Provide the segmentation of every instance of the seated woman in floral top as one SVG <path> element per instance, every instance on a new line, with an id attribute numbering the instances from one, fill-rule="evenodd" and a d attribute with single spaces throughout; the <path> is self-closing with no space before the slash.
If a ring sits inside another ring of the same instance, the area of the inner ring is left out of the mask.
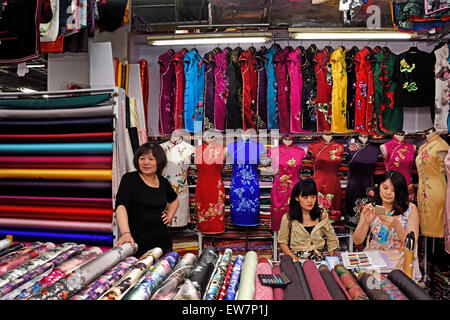
<path id="1" fill-rule="evenodd" d="M 323 236 L 327 236 L 327 248 L 331 255 L 334 255 L 334 251 L 339 247 L 339 241 L 335 233 L 328 215 L 319 208 L 317 200 L 317 189 L 316 184 L 313 179 L 301 179 L 293 188 L 291 195 L 289 206 L 289 212 L 282 217 L 280 229 L 278 235 L 278 241 L 280 248 L 284 254 L 291 256 L 294 260 L 310 258 L 314 256 L 320 257 L 325 244 Z"/>

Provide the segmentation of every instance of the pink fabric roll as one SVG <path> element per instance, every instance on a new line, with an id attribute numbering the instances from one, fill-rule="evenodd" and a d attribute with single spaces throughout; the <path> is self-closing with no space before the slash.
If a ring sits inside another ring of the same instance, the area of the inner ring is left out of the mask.
<path id="1" fill-rule="evenodd" d="M 306 260 L 302 265 L 307 282 L 312 296 L 314 300 L 333 300 L 320 274 L 314 261 L 310 260 Z"/>
<path id="2" fill-rule="evenodd" d="M 353 300 L 351 296 L 350 296 L 342 282 L 337 274 L 333 268 L 331 271 L 331 272 L 334 278 L 341 289 L 347 298 L 349 300 Z"/>
<path id="3" fill-rule="evenodd" d="M 83 221 L 71 221 L 57 220 L 35 219 L 4 218 L 0 218 L 0 226 L 8 227 L 12 227 L 24 229 L 38 229 L 63 230 L 91 232 L 112 232 L 112 223 L 105 222 Z"/>
<path id="4" fill-rule="evenodd" d="M 273 300 L 283 300 L 284 294 L 284 289 L 282 288 L 274 288 L 273 291 Z M 274 266 L 273 270 L 272 268 L 272 273 L 275 274 L 280 274 L 281 272 L 280 266 L 278 265 L 276 266 Z"/>
<path id="5" fill-rule="evenodd" d="M 7 204 L 35 205 L 41 205 L 60 206 L 62 205 L 74 207 L 80 206 L 81 207 L 95 207 L 112 208 L 112 199 L 108 198 L 89 198 L 55 197 L 49 197 L 27 196 L 0 196 L 0 203 Z"/>
<path id="6" fill-rule="evenodd" d="M 112 169 L 112 156 L 0 156 L 0 168 L 54 168 L 89 169 Z"/>
<path id="7" fill-rule="evenodd" d="M 254 300 L 274 300 L 274 289 L 271 287 L 262 285 L 259 280 L 258 275 L 259 274 L 272 274 L 272 268 L 268 263 L 262 262 L 257 265 L 257 268 L 255 282 L 255 291 Z"/>

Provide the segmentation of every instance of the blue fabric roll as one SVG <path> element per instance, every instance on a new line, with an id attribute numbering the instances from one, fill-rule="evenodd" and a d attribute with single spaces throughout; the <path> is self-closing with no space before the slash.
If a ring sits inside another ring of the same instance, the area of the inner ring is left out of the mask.
<path id="1" fill-rule="evenodd" d="M 58 232 L 56 231 L 52 232 L 48 231 L 30 230 L 24 230 L 4 228 L 0 228 L 0 238 L 1 238 L 7 235 L 13 235 L 13 239 L 17 241 L 30 241 L 53 242 L 58 243 L 71 242 L 88 244 L 106 246 L 113 246 L 113 233 L 86 233 L 64 232 Z"/>
<path id="2" fill-rule="evenodd" d="M 26 155 L 35 154 L 68 154 L 72 155 L 77 154 L 112 154 L 113 150 L 113 142 L 101 142 L 97 143 L 47 143 L 25 144 L 0 144 L 0 154 L 28 154 Z"/>
<path id="3" fill-rule="evenodd" d="M 235 300 L 235 298 L 239 283 L 241 271 L 244 260 L 244 258 L 242 255 L 238 255 L 236 258 L 233 269 L 229 284 L 226 293 L 225 300 Z"/>

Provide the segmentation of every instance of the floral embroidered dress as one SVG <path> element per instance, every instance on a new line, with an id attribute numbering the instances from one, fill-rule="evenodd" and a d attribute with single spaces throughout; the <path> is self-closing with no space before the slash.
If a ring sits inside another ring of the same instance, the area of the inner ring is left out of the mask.
<path id="1" fill-rule="evenodd" d="M 169 50 L 158 57 L 158 63 L 160 67 L 160 89 L 159 102 L 160 106 L 159 111 L 159 131 L 160 135 L 168 135 L 172 133 L 174 129 L 174 111 L 173 109 L 175 93 L 175 70 L 172 61 L 174 53 L 173 50 Z"/>
<path id="2" fill-rule="evenodd" d="M 226 116 L 226 107 L 228 95 L 228 79 L 226 70 L 227 64 L 227 57 L 228 49 L 226 48 L 220 52 L 215 54 L 213 60 L 214 58 L 215 65 L 214 71 L 215 83 L 214 112 L 214 125 L 215 129 L 220 130 L 225 130 Z"/>
<path id="3" fill-rule="evenodd" d="M 266 71 L 264 66 L 265 64 L 265 54 L 267 50 L 264 46 L 256 54 L 255 60 L 256 65 L 257 81 L 257 105 L 256 107 L 257 111 L 256 122 L 256 126 L 258 130 L 263 129 L 267 129 L 267 113 L 268 109 L 267 102 L 267 89 L 268 81 Z"/>
<path id="4" fill-rule="evenodd" d="M 215 84 L 215 80 L 214 69 L 216 68 L 214 60 L 214 55 L 211 51 L 205 54 L 203 61 L 205 77 L 204 86 L 204 109 L 203 116 L 204 114 L 203 123 L 203 132 L 208 130 L 214 128 L 214 116 Z"/>
<path id="5" fill-rule="evenodd" d="M 403 111 L 401 107 L 395 104 L 395 95 L 397 88 L 397 83 L 395 80 L 393 75 L 397 64 L 397 56 L 386 47 L 377 53 L 373 55 L 374 59 L 374 63 L 372 65 L 372 69 L 374 81 L 375 93 L 375 108 L 377 116 L 377 127 L 378 133 L 385 134 L 392 134 L 396 131 L 402 129 L 403 123 Z"/>
<path id="6" fill-rule="evenodd" d="M 196 202 L 197 225 L 199 232 L 207 234 L 212 234 L 223 233 L 225 230 L 225 216 L 224 212 L 225 206 L 225 191 L 222 179 L 222 172 L 224 160 L 224 147 L 214 142 L 207 144 L 205 143 L 195 148 L 195 159 L 197 171 L 197 182 L 195 196 Z"/>
<path id="7" fill-rule="evenodd" d="M 256 107 L 257 91 L 258 81 L 256 69 L 256 55 L 255 49 L 252 47 L 240 54 L 239 61 L 241 69 L 243 87 L 242 96 L 242 108 L 243 130 L 256 129 L 256 120 L 257 112 Z"/>
<path id="8" fill-rule="evenodd" d="M 345 57 L 346 51 L 341 47 L 340 47 L 332 53 L 331 52 L 330 61 L 332 69 L 333 84 L 332 89 L 332 106 L 331 127 L 331 131 L 337 133 L 345 133 L 354 131 L 347 128 L 347 78 Z"/>
<path id="9" fill-rule="evenodd" d="M 237 47 L 233 50 L 228 51 L 227 56 L 227 61 L 226 72 L 228 80 L 228 93 L 226 105 L 226 129 L 235 129 L 242 128 L 243 123 L 242 114 L 242 92 L 243 88 L 242 75 L 239 62 L 239 58 L 242 52 L 242 48 Z"/>
<path id="10" fill-rule="evenodd" d="M 340 220 L 341 214 L 342 191 L 341 186 L 340 179 L 338 175 L 338 170 L 341 163 L 344 150 L 344 146 L 334 141 L 327 142 L 322 137 L 320 141 L 309 144 L 307 152 L 311 155 L 314 165 L 314 179 L 317 185 L 319 206 L 327 213 L 332 220 L 336 221 Z"/>
<path id="11" fill-rule="evenodd" d="M 401 172 L 405 178 L 408 186 L 408 190 L 410 201 L 414 201 L 414 187 L 412 181 L 412 167 L 414 162 L 415 152 L 415 145 L 411 143 L 404 141 L 406 140 L 401 141 L 394 136 L 392 140 L 387 142 L 384 144 L 386 151 L 386 157 L 384 157 L 384 162 L 386 171 L 395 170 Z"/>
<path id="12" fill-rule="evenodd" d="M 301 52 L 300 48 L 296 48 L 296 49 L 288 54 L 287 61 L 287 65 L 290 82 L 290 133 L 298 133 L 313 132 L 310 130 L 306 130 L 303 128 L 302 103 L 303 76 L 302 71 L 302 63 Z"/>
<path id="13" fill-rule="evenodd" d="M 448 254 L 450 254 L 450 184 L 447 185 L 446 205 L 445 209 L 444 226 L 444 233 L 445 249 Z M 450 179 L 450 152 L 448 152 L 446 156 L 444 161 L 446 177 L 448 182 Z"/>
<path id="14" fill-rule="evenodd" d="M 346 52 L 345 61 L 346 61 L 347 83 L 347 128 L 353 131 L 355 126 L 354 121 L 355 123 L 355 107 L 356 85 L 356 78 L 354 58 L 359 51 L 359 49 L 355 46 L 354 46 Z"/>
<path id="15" fill-rule="evenodd" d="M 420 226 L 421 234 L 432 237 L 443 237 L 444 223 L 444 214 L 446 197 L 447 183 L 444 171 L 444 159 L 439 157 L 438 153 L 443 152 L 448 153 L 449 146 L 437 133 L 420 147 L 415 161 L 419 177 L 419 184 L 417 193 L 418 207 L 420 218 Z"/>
<path id="16" fill-rule="evenodd" d="M 302 161 L 306 154 L 303 149 L 293 145 L 287 146 L 282 144 L 278 147 L 271 148 L 268 152 L 268 156 L 271 157 L 271 165 L 274 172 L 274 178 L 273 187 L 271 193 L 271 220 L 270 229 L 277 231 L 280 229 L 280 225 L 283 215 L 289 212 L 289 202 L 293 186 L 299 181 L 299 170 L 302 164 Z"/>
<path id="17" fill-rule="evenodd" d="M 230 143 L 227 147 L 233 166 L 232 180 L 230 190 L 231 223 L 242 226 L 255 226 L 259 225 L 260 215 L 260 194 L 257 170 L 260 154 L 264 152 L 264 146 L 250 139 L 245 140 L 240 139 L 236 142 Z"/>
<path id="18" fill-rule="evenodd" d="M 323 50 L 316 53 L 313 59 L 315 72 L 317 81 L 317 131 L 320 132 L 326 131 L 330 131 L 331 127 L 331 118 L 332 112 L 331 108 L 332 92 L 332 82 L 331 65 L 329 64 L 331 52 L 326 47 Z"/>
<path id="19" fill-rule="evenodd" d="M 194 48 L 184 56 L 185 87 L 184 96 L 184 119 L 186 132 L 202 132 L 203 122 L 203 106 L 205 77 L 204 66 L 201 57 Z"/>
<path id="20" fill-rule="evenodd" d="M 354 64 L 355 62 L 356 82 L 355 111 L 355 132 L 362 132 L 366 131 L 370 134 L 376 134 L 376 116 L 374 106 L 374 87 L 372 70 L 371 65 L 372 54 L 369 48 L 365 47 L 355 55 Z"/>
<path id="21" fill-rule="evenodd" d="M 195 151 L 195 147 L 184 141 L 180 138 L 177 140 L 173 139 L 161 144 L 161 146 L 165 152 L 167 157 L 167 164 L 163 171 L 163 176 L 168 179 L 172 187 L 176 191 L 179 202 L 179 207 L 173 218 L 171 224 L 168 226 L 175 227 L 181 227 L 185 226 L 190 222 L 189 205 L 189 195 L 187 181 L 187 171 L 191 161 L 191 156 Z"/>
<path id="22" fill-rule="evenodd" d="M 345 225 L 350 228 L 356 228 L 359 221 L 360 211 L 364 205 L 368 203 L 368 193 L 373 186 L 373 177 L 380 151 L 379 147 L 366 143 L 364 144 L 358 141 L 344 147 L 345 155 L 348 160 L 349 173 L 345 196 L 345 205 L 346 209 L 345 220 Z"/>
<path id="23" fill-rule="evenodd" d="M 174 65 L 175 79 L 175 87 L 174 108 L 173 106 L 174 112 L 174 129 L 183 129 L 184 127 L 183 115 L 184 101 L 185 80 L 184 73 L 184 57 L 187 51 L 183 49 L 173 55 L 172 64 Z"/>
<path id="24" fill-rule="evenodd" d="M 383 224 L 379 218 L 375 216 L 375 219 L 371 222 L 370 227 L 370 239 L 369 244 L 367 250 L 378 250 L 394 252 L 399 252 L 403 251 L 403 247 L 400 239 L 397 234 L 396 228 L 390 228 L 389 233 L 386 240 L 379 239 L 380 230 Z M 421 273 L 419 268 L 419 264 L 417 258 L 414 258 L 413 263 L 413 281 L 419 281 L 421 278 Z M 411 206 L 409 206 L 407 210 L 403 215 L 399 216 L 399 219 L 405 231 L 411 210 Z"/>
<path id="25" fill-rule="evenodd" d="M 302 113 L 303 129 L 315 131 L 317 130 L 316 118 L 317 116 L 317 82 L 315 73 L 314 68 L 313 58 L 317 51 L 317 47 L 313 44 L 305 50 L 302 50 L 302 71 L 303 77 L 302 100 Z"/>
<path id="26" fill-rule="evenodd" d="M 286 47 L 280 51 L 274 56 L 275 69 L 277 79 L 278 109 L 279 127 L 280 133 L 289 133 L 290 129 L 290 105 L 289 101 L 290 89 L 289 77 L 287 65 L 287 59 L 290 52 L 290 47 Z"/>

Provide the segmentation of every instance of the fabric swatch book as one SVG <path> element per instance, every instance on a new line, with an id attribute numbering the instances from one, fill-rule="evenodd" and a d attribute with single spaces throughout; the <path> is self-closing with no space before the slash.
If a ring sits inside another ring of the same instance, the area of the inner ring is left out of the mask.
<path id="1" fill-rule="evenodd" d="M 374 251 L 354 252 L 343 252 L 341 256 L 342 261 L 344 266 L 348 269 L 358 268 L 363 269 L 393 269 L 393 266 L 385 254 L 381 252 L 373 250 Z"/>

